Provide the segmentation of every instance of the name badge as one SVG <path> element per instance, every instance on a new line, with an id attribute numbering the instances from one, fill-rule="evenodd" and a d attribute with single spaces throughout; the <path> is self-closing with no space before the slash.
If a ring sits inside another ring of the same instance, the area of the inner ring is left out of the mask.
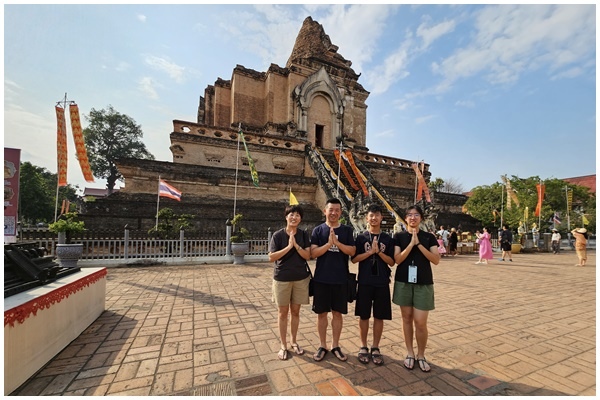
<path id="1" fill-rule="evenodd" d="M 414 261 L 409 265 L 408 274 L 408 282 L 411 283 L 417 283 L 417 267 L 418 266 L 414 265 Z"/>

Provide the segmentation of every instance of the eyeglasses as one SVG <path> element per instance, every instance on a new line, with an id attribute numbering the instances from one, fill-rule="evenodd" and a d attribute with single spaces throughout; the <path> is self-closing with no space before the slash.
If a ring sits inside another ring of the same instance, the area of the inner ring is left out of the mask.
<path id="1" fill-rule="evenodd" d="M 417 218 L 421 216 L 420 214 L 416 213 L 412 214 L 406 214 L 406 217 L 411 218 Z"/>

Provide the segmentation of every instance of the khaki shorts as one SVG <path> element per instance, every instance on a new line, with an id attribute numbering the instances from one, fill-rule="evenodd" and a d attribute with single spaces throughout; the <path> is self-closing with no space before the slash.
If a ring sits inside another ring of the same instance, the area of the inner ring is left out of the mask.
<path id="1" fill-rule="evenodd" d="M 273 280 L 272 289 L 272 301 L 276 303 L 279 306 L 287 306 L 291 304 L 309 304 L 309 288 L 310 276 L 305 279 L 297 281 L 279 281 Z"/>
<path id="2" fill-rule="evenodd" d="M 432 284 L 427 285 L 407 283 L 396 281 L 394 283 L 392 302 L 397 305 L 402 306 L 410 306 L 419 310 L 428 311 L 435 309 L 434 292 L 434 285 Z"/>

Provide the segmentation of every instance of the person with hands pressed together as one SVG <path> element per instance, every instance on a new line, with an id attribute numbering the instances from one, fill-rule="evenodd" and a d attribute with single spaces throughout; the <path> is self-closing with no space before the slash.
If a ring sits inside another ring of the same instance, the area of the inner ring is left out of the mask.
<path id="1" fill-rule="evenodd" d="M 433 276 L 431 264 L 437 265 L 441 259 L 437 249 L 438 243 L 434 234 L 418 229 L 423 218 L 423 212 L 419 206 L 413 205 L 406 210 L 407 231 L 399 232 L 394 235 L 395 247 L 394 259 L 397 264 L 392 300 L 394 304 L 399 305 L 401 310 L 404 338 L 407 349 L 407 356 L 404 362 L 405 368 L 412 370 L 416 361 L 421 371 L 428 372 L 432 369 L 425 358 L 425 353 L 428 337 L 427 321 L 429 312 L 435 308 L 434 299 Z M 413 343 L 413 334 L 416 338 L 417 346 L 417 353 L 415 358 Z"/>
<path id="2" fill-rule="evenodd" d="M 395 265 L 394 258 L 395 246 L 393 238 L 386 233 L 381 231 L 382 209 L 379 205 L 373 204 L 367 208 L 366 221 L 369 228 L 355 239 L 356 252 L 352 259 L 352 263 L 359 263 L 358 288 L 355 310 L 355 315 L 359 317 L 359 331 L 361 342 L 361 347 L 358 354 L 358 360 L 365 365 L 372 359 L 373 363 L 377 365 L 382 365 L 384 361 L 379 348 L 379 343 L 383 332 L 384 320 L 392 320 L 390 289 L 391 266 Z M 367 340 L 371 310 L 373 314 L 373 339 L 370 356 Z"/>
<path id="3" fill-rule="evenodd" d="M 298 205 L 291 205 L 286 207 L 284 213 L 286 221 L 286 227 L 279 230 L 274 233 L 269 244 L 269 261 L 275 262 L 272 290 L 274 302 L 278 305 L 278 323 L 281 345 L 278 355 L 279 360 L 284 360 L 288 359 L 287 340 L 287 332 L 288 314 L 291 314 L 291 347 L 297 355 L 301 355 L 305 352 L 298 344 L 296 340 L 299 324 L 299 316 L 301 304 L 309 304 L 309 291 L 310 273 L 307 267 L 307 262 L 310 258 L 310 239 L 308 233 L 298 228 L 303 216 L 303 208 Z"/>
<path id="4" fill-rule="evenodd" d="M 327 344 L 328 312 L 331 312 L 332 342 L 331 351 L 340 361 L 347 361 L 347 356 L 341 352 L 339 341 L 343 325 L 342 315 L 348 313 L 347 292 L 347 280 L 349 269 L 349 258 L 355 254 L 355 244 L 352 228 L 339 222 L 342 212 L 340 199 L 332 198 L 327 200 L 325 209 L 323 210 L 326 221 L 313 229 L 311 240 L 311 257 L 317 260 L 313 280 L 314 290 L 312 311 L 317 314 L 317 326 L 320 343 L 319 347 L 313 357 L 314 361 L 322 361 L 328 351 Z"/>

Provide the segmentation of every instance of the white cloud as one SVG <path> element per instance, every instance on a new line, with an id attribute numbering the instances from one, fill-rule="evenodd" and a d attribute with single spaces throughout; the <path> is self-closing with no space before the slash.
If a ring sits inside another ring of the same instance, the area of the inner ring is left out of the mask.
<path id="1" fill-rule="evenodd" d="M 436 117 L 435 115 L 427 115 L 421 117 L 415 118 L 415 123 L 417 124 L 421 124 L 426 122 L 427 121 Z"/>
<path id="2" fill-rule="evenodd" d="M 168 76 L 173 79 L 178 83 L 182 83 L 184 80 L 184 74 L 185 68 L 178 65 L 164 58 L 154 56 L 150 55 L 146 55 L 144 59 L 145 63 L 153 68 L 167 73 Z"/>
<path id="3" fill-rule="evenodd" d="M 446 21 L 430 27 L 425 26 L 428 24 L 423 23 L 418 27 L 416 32 L 416 36 L 421 38 L 423 42 L 421 48 L 423 50 L 428 48 L 434 41 L 443 36 L 454 31 L 456 24 L 454 21 Z"/>
<path id="4" fill-rule="evenodd" d="M 456 101 L 455 104 L 457 106 L 469 108 L 473 108 L 475 107 L 475 103 L 473 101 L 469 100 L 458 100 L 460 101 Z"/>
<path id="5" fill-rule="evenodd" d="M 586 62 L 594 56 L 595 42 L 595 11 L 593 5 L 500 5 L 484 7 L 476 16 L 474 40 L 467 46 L 458 50 L 438 64 L 433 65 L 433 71 L 442 74 L 446 80 L 452 81 L 473 76 L 479 73 L 484 73 L 488 81 L 494 84 L 502 84 L 516 82 L 524 72 L 547 68 L 552 71 L 567 67 L 572 68 L 573 64 Z"/>
<path id="6" fill-rule="evenodd" d="M 142 14 L 138 14 L 137 16 L 136 14 L 136 18 L 141 22 L 145 23 L 147 19 L 147 17 L 146 16 Z"/>
<path id="7" fill-rule="evenodd" d="M 154 100 L 158 100 L 159 98 L 158 94 L 155 88 L 158 85 L 149 77 L 144 77 L 139 80 L 138 85 L 139 90 L 146 96 L 151 99 Z"/>

